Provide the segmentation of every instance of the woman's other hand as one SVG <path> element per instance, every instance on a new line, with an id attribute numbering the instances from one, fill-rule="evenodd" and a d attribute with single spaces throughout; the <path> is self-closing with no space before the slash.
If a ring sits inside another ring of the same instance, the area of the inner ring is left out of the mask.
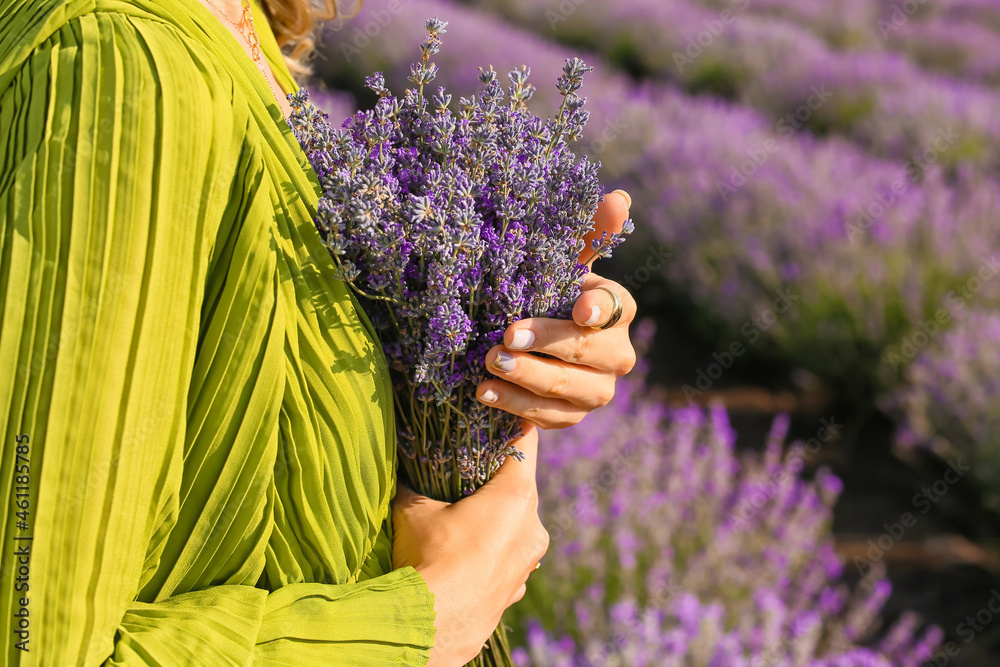
<path id="1" fill-rule="evenodd" d="M 636 315 L 636 302 L 622 285 L 592 273 L 587 275 L 570 320 L 531 318 L 515 322 L 505 332 L 503 345 L 496 345 L 486 356 L 487 369 L 497 377 L 480 383 L 476 394 L 481 402 L 517 415 L 544 429 L 563 428 L 576 424 L 591 411 L 606 404 L 614 397 L 616 379 L 631 371 L 635 364 L 636 355 L 629 337 L 629 325 Z M 592 261 L 591 239 L 600 237 L 602 232 L 621 232 L 623 223 L 629 218 L 630 197 L 621 190 L 608 194 L 595 215 L 595 230 L 586 237 L 588 250 L 580 257 L 580 262 Z M 593 328 L 607 323 L 613 312 L 614 300 L 608 291 L 618 296 L 623 310 L 620 320 L 612 327 L 601 330 Z M 530 352 L 545 353 L 555 358 L 538 357 Z"/>
<path id="2" fill-rule="evenodd" d="M 433 667 L 460 667 L 476 657 L 499 623 L 502 611 L 523 597 L 528 577 L 547 550 L 549 537 L 538 516 L 538 497 L 535 479 L 538 442 L 537 429 L 526 424 L 525 435 L 514 443 L 525 455 L 523 462 L 508 458 L 490 481 L 471 495 L 455 503 L 440 502 L 418 494 L 401 484 L 393 501 L 393 568 L 411 566 L 421 573 L 434 596 L 436 634 L 429 664 Z"/>

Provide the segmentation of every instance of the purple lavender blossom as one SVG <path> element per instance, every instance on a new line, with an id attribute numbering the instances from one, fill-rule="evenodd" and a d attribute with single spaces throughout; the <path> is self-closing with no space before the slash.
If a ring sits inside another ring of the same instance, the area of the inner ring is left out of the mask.
<path id="1" fill-rule="evenodd" d="M 834 552 L 829 526 L 840 483 L 823 469 L 812 482 L 805 481 L 798 475 L 808 454 L 801 442 L 784 450 L 787 417 L 776 420 L 763 456 L 737 456 L 734 448 L 735 436 L 723 409 L 669 409 L 650 399 L 639 378 L 620 382 L 616 400 L 590 417 L 587 428 L 545 433 L 538 466 L 547 472 L 539 480 L 542 514 L 553 540 L 543 568 L 533 575 L 526 602 L 514 608 L 520 617 L 530 618 L 526 646 L 516 652 L 518 664 L 538 667 L 608 665 L 651 666 L 717 665 L 721 667 L 773 665 L 917 667 L 929 658 L 941 632 L 932 628 L 920 637 L 915 616 L 906 616 L 875 646 L 870 641 L 890 588 L 880 571 L 872 570 L 853 591 L 841 580 L 843 568 Z"/>
<path id="2" fill-rule="evenodd" d="M 972 458 L 974 474 L 985 484 L 992 505 L 997 503 L 997 490 L 1000 486 L 1000 343 L 1000 314 L 974 307 L 966 311 L 958 311 L 951 329 L 937 336 L 923 349 L 900 347 L 887 361 L 899 366 L 907 382 L 884 400 L 883 406 L 901 421 L 896 440 L 902 447 L 926 447 L 944 458 L 966 455 Z"/>

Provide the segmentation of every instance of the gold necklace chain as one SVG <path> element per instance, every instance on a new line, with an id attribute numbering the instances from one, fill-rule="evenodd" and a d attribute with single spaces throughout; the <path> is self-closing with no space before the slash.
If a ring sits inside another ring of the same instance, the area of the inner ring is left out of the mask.
<path id="1" fill-rule="evenodd" d="M 260 41 L 254 26 L 251 8 L 248 0 L 242 0 L 243 11 L 242 20 L 240 25 L 233 21 L 224 10 L 223 10 L 211 0 L 205 0 L 209 5 L 213 7 L 228 21 L 235 27 L 247 43 L 250 48 L 251 56 L 261 71 L 276 100 L 281 99 L 271 82 L 261 61 L 260 48 Z M 245 23 L 249 26 L 249 36 L 242 26 Z"/>

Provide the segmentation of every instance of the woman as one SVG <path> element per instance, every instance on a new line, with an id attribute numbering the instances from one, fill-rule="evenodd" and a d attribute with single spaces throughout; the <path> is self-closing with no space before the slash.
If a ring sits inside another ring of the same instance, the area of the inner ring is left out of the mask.
<path id="1" fill-rule="evenodd" d="M 312 221 L 319 183 L 285 122 L 285 93 L 297 89 L 278 42 L 306 45 L 313 10 L 302 0 L 272 0 L 251 6 L 264 56 L 256 62 L 239 0 L 0 0 L 0 365 L 0 430 L 4 435 L 4 523 L 0 613 L 12 626 L 1 634 L 6 665 L 461 664 L 476 654 L 505 607 L 517 600 L 548 541 L 537 515 L 534 469 L 538 427 L 565 427 L 611 398 L 615 379 L 635 363 L 627 331 L 635 306 L 621 286 L 593 277 L 570 322 L 531 320 L 516 323 L 486 360 L 498 378 L 483 383 L 478 396 L 531 421 L 519 445 L 527 460 L 506 462 L 494 480 L 468 499 L 446 506 L 397 487 L 391 395 L 385 363 L 369 321 L 333 269 Z M 615 195 L 597 214 L 601 226 L 619 225 L 627 216 L 627 197 Z M 625 300 L 625 317 L 613 328 L 595 330 L 612 315 L 607 289 Z M 555 359 L 534 357 L 516 347 L 551 353 Z"/>

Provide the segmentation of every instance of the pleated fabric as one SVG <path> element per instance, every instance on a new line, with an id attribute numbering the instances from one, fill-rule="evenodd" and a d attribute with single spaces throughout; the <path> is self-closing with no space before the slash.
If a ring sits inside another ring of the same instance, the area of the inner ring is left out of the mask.
<path id="1" fill-rule="evenodd" d="M 0 468 L 0 616 L 8 621 L 29 597 L 29 652 L 17 649 L 18 634 L 0 632 L 0 651 L 9 665 L 425 665 L 434 639 L 433 596 L 415 569 L 391 570 L 390 502 L 397 479 L 392 401 L 385 361 L 372 326 L 344 284 L 332 278 L 333 264 L 312 223 L 320 184 L 284 120 L 267 83 L 228 30 L 196 0 L 0 0 L 0 428 L 5 446 Z M 15 437 L 30 437 L 29 527 L 16 527 Z M 263 47 L 283 89 L 297 88 L 264 21 L 257 21 Z M 18 591 L 16 549 L 30 543 L 30 591 Z"/>

